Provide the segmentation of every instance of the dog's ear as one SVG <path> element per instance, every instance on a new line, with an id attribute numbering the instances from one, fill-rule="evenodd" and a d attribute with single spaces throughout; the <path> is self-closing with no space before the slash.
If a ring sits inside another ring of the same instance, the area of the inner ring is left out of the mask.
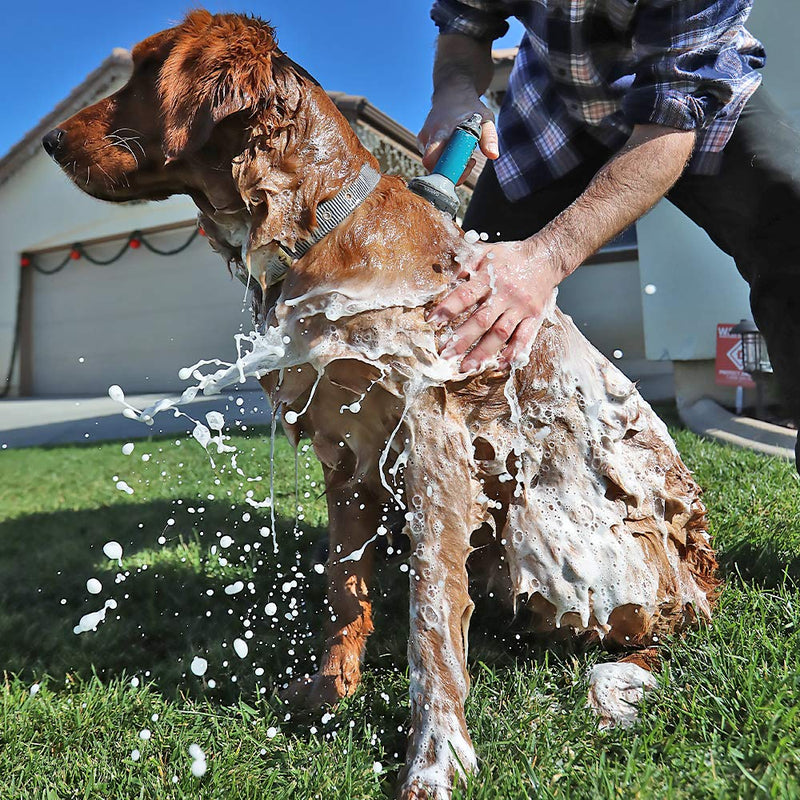
<path id="1" fill-rule="evenodd" d="M 259 20 L 230 14 L 214 15 L 200 9 L 191 13 L 181 25 L 176 28 L 174 44 L 160 74 L 159 89 L 164 127 L 164 155 L 167 163 L 199 150 L 209 139 L 216 124 L 235 113 L 249 110 L 254 113 L 274 105 L 277 83 L 286 83 L 287 75 L 280 63 L 285 57 L 277 47 L 273 27 Z M 285 87 L 279 86 L 277 94 L 285 99 Z M 298 87 L 287 94 L 299 94 Z"/>

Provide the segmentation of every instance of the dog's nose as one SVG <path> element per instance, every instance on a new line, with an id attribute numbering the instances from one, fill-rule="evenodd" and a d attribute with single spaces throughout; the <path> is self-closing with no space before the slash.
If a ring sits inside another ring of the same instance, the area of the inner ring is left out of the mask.
<path id="1" fill-rule="evenodd" d="M 48 155 L 55 158 L 64 140 L 65 135 L 65 131 L 59 128 L 55 128 L 46 134 L 42 140 L 42 144 Z"/>

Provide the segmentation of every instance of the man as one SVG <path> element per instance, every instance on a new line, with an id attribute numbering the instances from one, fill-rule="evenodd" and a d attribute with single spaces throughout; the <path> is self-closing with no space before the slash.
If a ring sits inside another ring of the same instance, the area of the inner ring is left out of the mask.
<path id="1" fill-rule="evenodd" d="M 480 177 L 463 226 L 487 232 L 495 243 L 468 270 L 469 280 L 458 285 L 430 315 L 440 324 L 475 306 L 475 311 L 456 331 L 446 349 L 469 372 L 496 358 L 505 366 L 529 348 L 538 317 L 554 288 L 589 256 L 642 215 L 665 195 L 729 253 L 750 285 L 753 316 L 765 339 L 789 413 L 800 420 L 800 135 L 759 88 L 765 50 L 744 28 L 753 0 L 435 0 L 431 14 L 439 29 L 431 110 L 419 136 L 430 169 L 456 124 L 477 110 L 484 118 L 480 147 L 490 161 Z M 491 42 L 507 31 L 506 17 L 514 13 L 527 29 L 512 71 L 496 131 L 490 111 L 479 100 L 492 78 Z"/>

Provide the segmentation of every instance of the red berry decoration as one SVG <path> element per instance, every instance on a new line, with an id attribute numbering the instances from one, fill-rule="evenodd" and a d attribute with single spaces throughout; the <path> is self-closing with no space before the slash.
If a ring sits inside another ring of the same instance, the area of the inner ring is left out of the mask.
<path id="1" fill-rule="evenodd" d="M 140 240 L 136 238 L 132 238 L 129 242 L 129 247 L 133 249 L 137 249 L 141 246 L 141 242 Z"/>
<path id="2" fill-rule="evenodd" d="M 22 256 L 20 260 L 20 263 L 21 267 L 26 267 L 30 266 L 31 262 L 31 259 L 27 256 Z"/>
<path id="3" fill-rule="evenodd" d="M 70 253 L 70 258 L 73 260 L 78 260 L 82 257 L 78 249 L 73 249 Z"/>
<path id="4" fill-rule="evenodd" d="M 199 235 L 205 237 L 206 235 L 204 228 L 200 227 L 198 229 Z"/>

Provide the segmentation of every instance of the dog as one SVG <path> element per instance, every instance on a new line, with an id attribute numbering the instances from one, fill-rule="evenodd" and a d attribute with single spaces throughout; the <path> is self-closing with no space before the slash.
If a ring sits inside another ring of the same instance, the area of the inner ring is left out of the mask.
<path id="1" fill-rule="evenodd" d="M 438 352 L 446 330 L 435 330 L 424 315 L 451 288 L 476 249 L 453 222 L 408 189 L 402 178 L 385 176 L 321 87 L 277 47 L 272 27 L 256 18 L 194 10 L 177 26 L 154 35 L 133 48 L 133 76 L 121 90 L 66 120 L 44 137 L 44 146 L 83 192 L 112 203 L 187 194 L 195 201 L 210 242 L 251 287 L 257 327 L 248 369 L 259 377 L 293 442 L 308 436 L 323 467 L 329 516 L 328 597 L 332 612 L 320 669 L 288 690 L 294 701 L 313 706 L 334 703 L 357 688 L 365 644 L 373 628 L 369 587 L 375 539 L 386 532 L 387 513 L 401 507 L 410 544 L 410 680 L 411 732 L 398 794 L 404 798 L 449 798 L 455 781 L 478 765 L 463 713 L 468 690 L 467 635 L 472 608 L 469 573 L 489 586 L 493 598 L 527 612 L 532 628 L 552 638 L 571 637 L 623 652 L 622 662 L 598 666 L 590 677 L 589 700 L 604 724 L 629 724 L 643 690 L 652 686 L 657 640 L 710 618 L 719 585 L 700 489 L 682 462 L 663 424 L 624 376 L 586 341 L 553 301 L 545 311 L 527 364 L 509 371 L 490 367 L 466 376 Z M 319 237 L 329 208 L 365 180 L 372 182 L 335 227 Z"/>

